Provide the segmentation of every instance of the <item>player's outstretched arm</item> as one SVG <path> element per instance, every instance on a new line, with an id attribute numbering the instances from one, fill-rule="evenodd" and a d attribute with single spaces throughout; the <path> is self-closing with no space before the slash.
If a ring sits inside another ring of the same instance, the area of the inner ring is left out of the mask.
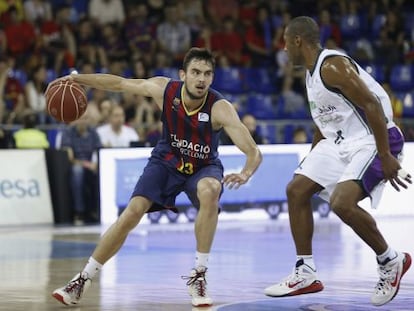
<path id="1" fill-rule="evenodd" d="M 244 167 L 240 173 L 226 175 L 223 180 L 223 183 L 230 188 L 238 188 L 240 185 L 245 184 L 257 169 L 262 160 L 262 156 L 261 152 L 247 129 L 241 121 L 234 107 L 226 100 L 221 100 L 213 106 L 212 114 L 214 122 L 223 128 L 237 147 L 247 156 L 246 162 Z"/>
<path id="2" fill-rule="evenodd" d="M 109 74 L 71 74 L 53 81 L 48 85 L 52 85 L 59 80 L 70 80 L 85 86 L 112 92 L 126 92 L 148 97 L 154 98 L 159 106 L 162 101 L 164 91 L 167 84 L 170 79 L 165 77 L 154 77 L 147 79 L 127 79 L 120 76 Z"/>

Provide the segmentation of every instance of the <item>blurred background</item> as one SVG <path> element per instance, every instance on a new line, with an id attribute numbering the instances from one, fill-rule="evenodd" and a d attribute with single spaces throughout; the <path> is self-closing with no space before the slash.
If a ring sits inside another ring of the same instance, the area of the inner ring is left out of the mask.
<path id="1" fill-rule="evenodd" d="M 351 56 L 381 83 L 390 95 L 396 120 L 408 141 L 414 141 L 414 2 L 407 0 L 321 0 L 317 1 L 303 0 L 290 1 L 284 0 L 141 0 L 0 0 L 0 123 L 1 171 L 7 173 L 1 183 L 0 202 L 15 212 L 17 207 L 42 197 L 41 206 L 49 206 L 53 213 L 44 218 L 57 224 L 71 224 L 100 223 L 102 198 L 100 191 L 105 180 L 99 178 L 102 168 L 100 161 L 101 153 L 112 148 L 153 147 L 160 136 L 160 113 L 150 98 L 87 89 L 88 109 L 84 117 L 72 124 L 60 124 L 47 114 L 44 92 L 49 82 L 76 69 L 80 73 L 109 73 L 131 78 L 147 78 L 154 75 L 162 75 L 177 78 L 184 54 L 192 46 L 209 48 L 217 58 L 217 67 L 213 86 L 232 102 L 257 143 L 261 145 L 305 144 L 310 142 L 313 128 L 309 116 L 304 88 L 304 72 L 289 65 L 284 50 L 283 33 L 285 25 L 293 16 L 306 15 L 314 17 L 321 27 L 321 42 L 324 47 L 343 51 Z M 33 154 L 28 150 L 39 149 L 42 164 L 35 167 L 46 175 L 45 183 L 39 182 L 33 170 Z M 20 156 L 15 149 L 26 149 L 21 164 L 10 165 Z M 285 209 L 282 203 L 270 207 L 270 213 Z M 232 145 L 231 141 L 223 134 L 222 145 Z M 127 178 L 117 171 L 107 177 Z M 122 138 L 111 136 L 115 132 L 122 132 Z M 123 202 L 112 203 L 122 210 Z M 118 189 L 116 184 L 110 183 L 114 189 Z M 115 155 L 113 161 L 122 156 Z M 300 157 L 302 153 L 292 152 Z"/>

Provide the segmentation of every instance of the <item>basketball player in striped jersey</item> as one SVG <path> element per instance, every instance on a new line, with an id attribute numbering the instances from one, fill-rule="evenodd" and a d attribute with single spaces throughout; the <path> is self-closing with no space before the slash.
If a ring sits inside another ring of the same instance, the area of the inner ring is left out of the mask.
<path id="1" fill-rule="evenodd" d="M 311 204 L 311 197 L 316 193 L 329 202 L 331 208 L 345 224 L 349 225 L 355 232 L 377 254 L 378 269 L 380 278 L 371 297 L 372 305 L 382 305 L 394 298 L 398 291 L 402 277 L 410 267 L 411 259 L 410 254 L 397 251 L 390 247 L 378 229 L 372 216 L 357 204 L 363 199 L 370 196 L 372 207 L 376 206 L 380 197 L 382 188 L 387 180 L 398 191 L 411 183 L 411 176 L 402 169 L 399 162 L 404 142 L 401 132 L 394 122 L 390 100 L 385 91 L 374 79 L 348 56 L 335 50 L 323 49 L 319 42 L 320 35 L 317 23 L 309 17 L 301 16 L 293 19 L 285 30 L 285 49 L 291 62 L 296 66 L 306 66 L 306 88 L 311 113 L 316 129 L 311 151 L 298 167 L 292 180 L 287 187 L 287 192 L 291 230 L 296 247 L 297 261 L 292 274 L 281 282 L 265 289 L 265 295 L 276 297 L 303 294 L 321 291 L 323 287 L 322 283 L 317 277 L 312 251 L 313 220 Z"/>
<path id="2" fill-rule="evenodd" d="M 127 208 L 103 236 L 83 270 L 78 274 L 65 286 L 54 291 L 53 296 L 62 303 L 69 305 L 78 303 L 91 283 L 91 280 L 106 262 L 120 249 L 128 234 L 140 221 L 145 213 L 165 209 L 174 209 L 175 199 L 180 192 L 184 191 L 192 202 L 199 210 L 195 224 L 196 250 L 194 267 L 186 279 L 193 306 L 211 306 L 212 301 L 207 292 L 206 274 L 209 255 L 215 233 L 218 217 L 219 201 L 224 185 L 230 188 L 237 188 L 247 182 L 258 167 L 262 159 L 261 153 L 245 126 L 241 122 L 233 106 L 218 92 L 210 88 L 214 75 L 215 61 L 211 53 L 205 49 L 191 48 L 183 60 L 183 68 L 180 72 L 181 81 L 175 81 L 165 77 L 155 77 L 148 79 L 127 79 L 117 76 L 105 74 L 78 74 L 62 77 L 86 86 L 115 92 L 127 92 L 153 98 L 162 111 L 163 137 L 154 148 L 150 159 L 136 185 Z M 224 130 L 246 156 L 245 167 L 238 173 L 233 173 L 223 177 L 223 167 L 217 153 L 220 132 Z"/>

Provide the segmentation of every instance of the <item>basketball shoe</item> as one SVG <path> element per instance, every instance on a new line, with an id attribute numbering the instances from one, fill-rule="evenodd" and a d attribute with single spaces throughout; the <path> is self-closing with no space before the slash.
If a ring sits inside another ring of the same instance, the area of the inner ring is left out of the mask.
<path id="1" fill-rule="evenodd" d="M 265 295 L 273 297 L 277 297 L 290 296 L 318 292 L 323 290 L 323 285 L 321 281 L 317 279 L 316 271 L 304 263 L 303 259 L 299 259 L 296 263 L 293 273 L 284 279 L 280 283 L 267 287 L 264 291 Z"/>
<path id="2" fill-rule="evenodd" d="M 389 258 L 383 263 L 378 263 L 378 271 L 380 278 L 378 282 L 375 287 L 374 292 L 371 298 L 371 303 L 376 306 L 380 306 L 387 303 L 393 299 L 397 294 L 400 286 L 400 282 L 402 277 L 407 271 L 410 267 L 411 263 L 411 256 L 407 253 L 401 253 L 399 252 L 395 258 L 391 260 Z"/>
<path id="3" fill-rule="evenodd" d="M 182 279 L 187 280 L 187 284 L 189 293 L 192 298 L 192 305 L 195 307 L 205 307 L 212 306 L 213 303 L 207 292 L 207 285 L 206 276 L 207 268 L 203 266 L 191 269 L 190 276 L 183 276 Z"/>
<path id="4" fill-rule="evenodd" d="M 91 285 L 91 281 L 86 273 L 82 272 L 77 274 L 66 286 L 56 289 L 52 294 L 53 297 L 65 305 L 69 305 L 78 304 L 83 295 Z"/>

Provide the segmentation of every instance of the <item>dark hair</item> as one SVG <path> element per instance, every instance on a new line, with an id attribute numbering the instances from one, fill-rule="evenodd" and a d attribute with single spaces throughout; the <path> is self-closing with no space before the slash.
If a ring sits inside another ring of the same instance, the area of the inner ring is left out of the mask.
<path id="1" fill-rule="evenodd" d="M 194 59 L 201 60 L 205 61 L 211 64 L 214 72 L 216 62 L 214 57 L 212 53 L 208 50 L 204 48 L 200 48 L 192 47 L 186 54 L 183 61 L 183 70 L 186 72 L 190 62 Z"/>
<path id="2" fill-rule="evenodd" d="M 300 16 L 292 19 L 288 24 L 287 28 L 287 32 L 290 37 L 293 37 L 297 35 L 301 37 L 309 43 L 314 44 L 320 44 L 320 38 L 319 27 L 315 20 L 310 17 L 306 16 Z"/>
<path id="3" fill-rule="evenodd" d="M 27 112 L 23 117 L 23 127 L 26 128 L 35 128 L 37 123 L 38 123 L 38 118 L 36 114 L 32 112 Z"/>

